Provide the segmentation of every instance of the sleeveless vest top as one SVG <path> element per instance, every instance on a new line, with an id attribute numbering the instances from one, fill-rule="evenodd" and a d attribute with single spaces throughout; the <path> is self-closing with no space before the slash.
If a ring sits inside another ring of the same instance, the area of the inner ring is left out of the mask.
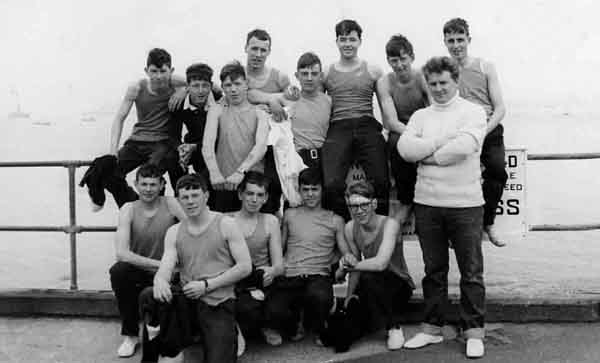
<path id="1" fill-rule="evenodd" d="M 326 89 L 332 100 L 332 112 L 331 123 L 335 122 L 339 120 L 368 116 L 373 117 L 373 97 L 376 82 L 372 79 L 367 67 L 367 63 L 363 61 L 357 69 L 347 72 L 338 71 L 333 65 L 330 66 L 329 71 L 324 83 Z"/>
<path id="2" fill-rule="evenodd" d="M 252 263 L 255 267 L 270 266 L 270 260 L 269 245 L 270 237 L 267 232 L 265 214 L 259 212 L 256 228 L 252 234 L 245 239 L 251 256 Z"/>
<path id="3" fill-rule="evenodd" d="M 258 122 L 257 108 L 252 106 L 242 109 L 232 108 L 225 105 L 223 111 L 219 118 L 216 157 L 217 164 L 224 178 L 226 178 L 235 172 L 241 163 L 245 160 L 252 149 L 255 145 Z M 249 169 L 262 172 L 264 168 L 262 160 Z"/>
<path id="4" fill-rule="evenodd" d="M 385 220 L 383 219 L 378 227 L 378 231 L 374 239 L 369 243 L 365 245 L 365 238 L 357 223 L 353 223 L 353 237 L 355 242 L 365 259 L 374 257 L 376 256 L 383 239 L 383 227 Z M 414 283 L 410 275 L 404 258 L 402 245 L 397 243 L 392 254 L 387 270 L 388 270 L 404 280 L 414 289 L 415 287 Z"/>
<path id="5" fill-rule="evenodd" d="M 220 226 L 224 214 L 218 213 L 213 219 L 207 228 L 201 233 L 197 235 L 191 234 L 188 230 L 188 221 L 182 221 L 179 227 L 176 238 L 176 247 L 178 260 L 180 269 L 181 281 L 182 286 L 191 281 L 197 281 L 203 279 L 209 279 L 218 276 L 236 264 L 231 254 L 228 244 L 223 235 Z M 202 301 L 211 306 L 215 306 L 231 298 L 235 298 L 234 289 L 234 284 L 210 291 L 208 294 L 201 297 Z"/>
<path id="6" fill-rule="evenodd" d="M 167 92 L 163 94 L 151 94 L 148 89 L 148 80 L 144 79 L 139 82 L 139 91 L 135 99 L 135 103 L 137 116 L 137 121 L 134 125 L 129 139 L 137 141 L 144 141 L 151 142 L 164 140 L 169 138 L 169 122 L 171 118 L 168 108 L 168 101 L 175 91 L 173 87 Z"/>
<path id="7" fill-rule="evenodd" d="M 161 260 L 164 250 L 164 239 L 166 232 L 170 226 L 174 225 L 177 221 L 176 217 L 171 213 L 167 205 L 166 197 L 159 197 L 160 202 L 157 210 L 152 217 L 144 216 L 140 200 L 134 201 L 132 207 L 132 216 L 130 248 L 132 252 L 142 256 L 157 260 Z"/>
<path id="8" fill-rule="evenodd" d="M 293 214 L 288 222 L 288 236 L 286 244 L 285 265 L 285 275 L 288 277 L 303 275 L 329 275 L 331 264 L 335 262 L 337 249 L 336 240 L 336 227 L 334 221 L 334 213 L 327 210 L 322 210 L 318 213 L 312 212 L 306 212 L 303 206 L 295 209 Z"/>
<path id="9" fill-rule="evenodd" d="M 329 125 L 329 120 L 331 112 L 331 103 L 328 97 L 324 93 L 319 93 L 314 97 L 308 98 L 303 96 L 291 107 L 290 116 L 295 146 L 296 150 L 306 149 L 321 148 L 326 137 Z"/>
<path id="10" fill-rule="evenodd" d="M 422 108 L 427 107 L 428 103 L 427 95 L 424 90 L 420 87 L 418 80 L 414 78 L 407 84 L 400 85 L 395 72 L 388 73 L 388 79 L 390 87 L 392 99 L 395 107 L 398 119 L 402 123 L 407 124 L 410 118 L 415 111 Z"/>
<path id="11" fill-rule="evenodd" d="M 287 85 L 281 84 L 280 81 L 280 71 L 274 68 L 270 68 L 269 75 L 267 79 L 264 83 L 257 81 L 250 77 L 248 77 L 248 85 L 249 89 L 254 89 L 259 90 L 266 93 L 278 93 L 283 92 Z"/>
<path id="12" fill-rule="evenodd" d="M 458 84 L 460 96 L 483 107 L 486 113 L 488 119 L 494 110 L 492 101 L 490 97 L 487 77 L 483 70 L 483 61 L 479 58 L 475 58 L 469 65 L 460 69 L 460 75 Z"/>

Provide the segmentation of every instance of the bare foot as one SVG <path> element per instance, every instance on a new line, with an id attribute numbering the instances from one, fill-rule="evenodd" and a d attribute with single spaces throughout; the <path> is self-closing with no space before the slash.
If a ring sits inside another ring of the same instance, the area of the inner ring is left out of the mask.
<path id="1" fill-rule="evenodd" d="M 498 232 L 494 226 L 493 224 L 484 227 L 484 230 L 487 234 L 491 243 L 497 247 L 502 247 L 506 246 L 506 242 L 502 240 L 498 234 Z"/>

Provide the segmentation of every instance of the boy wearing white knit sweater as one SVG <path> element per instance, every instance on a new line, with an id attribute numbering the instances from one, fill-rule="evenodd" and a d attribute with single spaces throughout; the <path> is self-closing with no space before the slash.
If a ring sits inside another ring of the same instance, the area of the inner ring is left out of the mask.
<path id="1" fill-rule="evenodd" d="M 466 354 L 470 359 L 484 356 L 483 340 L 484 335 L 485 289 L 483 278 L 483 262 L 481 246 L 484 202 L 481 185 L 480 154 L 486 131 L 486 115 L 483 108 L 460 97 L 458 91 L 459 68 L 456 62 L 448 57 L 434 57 L 425 64 L 423 72 L 433 99 L 433 105 L 414 112 L 398 143 L 398 151 L 405 160 L 418 163 L 414 202 L 417 228 L 425 266 L 425 276 L 422 281 L 425 304 L 423 331 L 405 343 L 405 348 L 418 348 L 443 341 L 441 327 L 446 323 L 445 316 L 448 304 L 448 242 L 452 242 L 458 266 L 461 273 L 460 288 L 461 294 L 459 315 L 462 329 L 467 340 Z"/>

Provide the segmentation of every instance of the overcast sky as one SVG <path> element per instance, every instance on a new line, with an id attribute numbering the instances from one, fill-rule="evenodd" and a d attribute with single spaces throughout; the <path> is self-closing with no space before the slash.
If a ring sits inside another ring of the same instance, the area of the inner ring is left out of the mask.
<path id="1" fill-rule="evenodd" d="M 452 17 L 463 17 L 469 21 L 473 38 L 471 54 L 484 57 L 496 63 L 505 97 L 510 105 L 560 104 L 593 108 L 600 96 L 600 27 L 596 21 L 600 6 L 591 0 L 551 1 L 520 0 L 491 2 L 479 0 L 442 1 L 313 0 L 291 1 L 282 0 L 226 1 L 105 0 L 99 1 L 51 0 L 2 0 L 0 6 L 0 66 L 3 70 L 3 80 L 0 84 L 0 117 L 15 108 L 15 102 L 10 93 L 11 86 L 19 90 L 23 107 L 37 117 L 53 117 L 99 110 L 111 111 L 121 99 L 128 83 L 142 76 L 147 51 L 153 47 L 163 47 L 172 54 L 175 70 L 182 75 L 187 65 L 197 61 L 208 62 L 217 72 L 224 63 L 233 59 L 245 60 L 243 50 L 246 32 L 260 26 L 272 34 L 273 44 L 269 64 L 291 74 L 299 54 L 309 50 L 316 51 L 326 64 L 336 60 L 334 24 L 343 18 L 353 18 L 362 25 L 364 33 L 360 56 L 389 70 L 385 60 L 384 45 L 393 33 L 403 33 L 413 42 L 416 54 L 415 66 L 420 66 L 430 56 L 447 54 L 442 42 L 442 24 Z"/>

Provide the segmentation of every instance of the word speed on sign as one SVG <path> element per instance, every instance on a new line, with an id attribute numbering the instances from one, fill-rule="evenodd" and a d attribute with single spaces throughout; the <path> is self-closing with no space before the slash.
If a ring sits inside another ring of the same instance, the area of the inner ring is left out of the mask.
<path id="1" fill-rule="evenodd" d="M 496 219 L 495 223 L 501 230 L 504 234 L 516 234 L 525 235 L 528 230 L 526 219 L 526 210 L 525 206 L 526 198 L 526 170 L 527 154 L 525 149 L 507 149 L 505 157 L 505 168 L 508 175 L 507 181 L 504 187 L 502 198 L 499 203 L 496 210 Z"/>

